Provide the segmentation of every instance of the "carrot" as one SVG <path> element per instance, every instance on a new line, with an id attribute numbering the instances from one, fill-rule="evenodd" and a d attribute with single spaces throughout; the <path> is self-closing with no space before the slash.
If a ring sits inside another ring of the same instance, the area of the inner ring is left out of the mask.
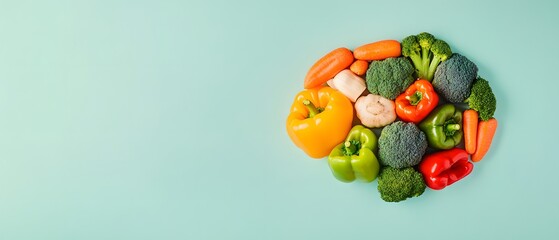
<path id="1" fill-rule="evenodd" d="M 480 121 L 478 125 L 477 136 L 477 144 L 475 153 L 471 157 L 472 161 L 477 162 L 481 160 L 485 155 L 489 149 L 497 128 L 498 124 L 496 118 L 492 118 L 486 121 Z"/>
<path id="2" fill-rule="evenodd" d="M 477 137 L 476 137 L 478 125 L 478 115 L 477 111 L 470 109 L 463 111 L 463 127 L 464 133 L 465 149 L 468 153 L 469 154 L 473 154 L 476 150 L 476 145 Z"/>
<path id="3" fill-rule="evenodd" d="M 353 62 L 354 63 L 350 66 L 350 70 L 356 74 L 360 76 L 364 75 L 366 72 L 368 68 L 368 62 L 364 60 L 357 60 Z"/>
<path id="4" fill-rule="evenodd" d="M 392 57 L 397 57 L 401 55 L 401 50 L 400 43 L 395 40 L 384 40 L 364 45 L 359 47 L 354 50 L 354 56 L 356 59 L 369 61 L 374 60 L 381 60 Z"/>
<path id="5" fill-rule="evenodd" d="M 346 48 L 339 48 L 332 51 L 324 56 L 315 63 L 309 70 L 305 78 L 303 87 L 307 89 L 317 87 L 325 83 L 329 80 L 333 78 L 336 74 L 350 66 L 354 60 L 352 52 Z"/>

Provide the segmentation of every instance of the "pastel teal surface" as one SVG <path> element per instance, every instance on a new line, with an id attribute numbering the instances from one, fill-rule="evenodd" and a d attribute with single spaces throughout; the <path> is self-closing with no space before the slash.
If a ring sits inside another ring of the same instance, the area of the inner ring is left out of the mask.
<path id="1" fill-rule="evenodd" d="M 558 4 L 554 1 L 432 1 L 340 1 L 336 3 L 325 1 L 18 1 L 2 2 L 0 11 L 0 239 L 356 239 L 553 239 L 559 234 L 557 131 L 558 47 L 559 29 Z M 441 191 L 427 190 L 423 196 L 396 204 L 382 202 L 376 189 L 377 183 L 341 183 L 333 177 L 325 160 L 312 160 L 291 142 L 285 131 L 285 119 L 295 94 L 302 89 L 304 76 L 313 62 L 332 49 L 343 46 L 350 48 L 382 39 L 400 39 L 426 30 L 450 43 L 453 50 L 466 56 L 479 66 L 479 74 L 490 81 L 498 100 L 496 116 L 500 124 L 490 152 L 482 162 L 476 163 L 472 175 Z"/>

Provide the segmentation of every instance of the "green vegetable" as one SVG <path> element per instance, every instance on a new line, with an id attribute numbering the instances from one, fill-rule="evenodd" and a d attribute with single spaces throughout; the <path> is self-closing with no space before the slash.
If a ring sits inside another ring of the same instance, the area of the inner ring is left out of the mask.
<path id="1" fill-rule="evenodd" d="M 422 174 L 418 172 L 411 167 L 400 169 L 390 167 L 386 167 L 381 170 L 378 179 L 378 190 L 383 200 L 387 202 L 397 202 L 405 200 L 408 198 L 415 197 L 422 195 L 426 187 Z"/>
<path id="2" fill-rule="evenodd" d="M 415 67 L 417 77 L 423 79 L 430 81 L 432 80 L 438 65 L 448 59 L 452 55 L 452 51 L 449 45 L 444 41 L 436 38 L 428 33 L 424 32 L 417 35 L 412 35 L 407 37 L 402 40 L 402 55 L 411 59 Z"/>
<path id="3" fill-rule="evenodd" d="M 425 133 L 430 147 L 437 149 L 451 149 L 460 143 L 463 137 L 462 122 L 462 112 L 457 109 L 453 104 L 445 104 L 438 107 L 434 110 L 419 124 L 419 128 Z"/>
<path id="4" fill-rule="evenodd" d="M 372 61 L 367 71 L 366 76 L 367 87 L 370 93 L 377 95 L 380 95 L 388 99 L 393 100 L 399 95 L 406 90 L 407 87 L 413 83 L 414 79 L 412 75 L 414 71 L 413 65 L 409 61 L 407 58 L 401 57 L 396 58 L 388 58 L 384 60 L 376 61 Z"/>
<path id="5" fill-rule="evenodd" d="M 401 121 L 397 121 L 385 127 L 381 132 L 379 139 L 379 157 L 380 163 L 384 166 L 390 166 L 396 168 L 403 168 L 413 166 L 419 164 L 427 148 L 428 143 L 425 135 L 414 123 L 405 123 Z"/>
<path id="6" fill-rule="evenodd" d="M 470 94 L 470 90 L 473 82 L 476 78 L 478 69 L 476 65 L 465 57 L 459 54 L 455 53 L 446 61 L 440 64 L 435 72 L 435 75 L 432 84 L 439 95 L 443 97 L 448 101 L 454 103 L 462 103 Z"/>
<path id="7" fill-rule="evenodd" d="M 333 149 L 328 158 L 329 165 L 334 176 L 339 180 L 343 182 L 351 182 L 357 179 L 366 182 L 371 182 L 377 177 L 379 170 L 379 164 L 374 152 L 377 148 L 377 138 L 373 131 L 361 125 L 355 125 L 350 131 L 344 143 L 340 144 Z"/>
<path id="8" fill-rule="evenodd" d="M 492 118 L 496 109 L 496 98 L 492 91 L 488 81 L 482 78 L 478 78 L 473 84 L 469 98 L 465 100 L 469 105 L 470 108 L 476 110 L 479 114 L 480 120 L 486 121 Z"/>

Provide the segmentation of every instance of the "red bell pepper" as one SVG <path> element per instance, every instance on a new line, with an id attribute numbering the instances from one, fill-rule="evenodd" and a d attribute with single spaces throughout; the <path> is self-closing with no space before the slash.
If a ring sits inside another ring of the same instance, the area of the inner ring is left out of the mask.
<path id="1" fill-rule="evenodd" d="M 421 122 L 437 105 L 439 101 L 439 98 L 430 82 L 426 80 L 420 79 L 412 84 L 405 92 L 400 95 L 395 99 L 396 109 L 396 113 L 403 121 L 417 123 Z"/>
<path id="2" fill-rule="evenodd" d="M 427 186 L 435 190 L 440 190 L 448 186 L 470 174 L 473 169 L 473 164 L 467 160 L 469 156 L 465 150 L 457 148 L 454 148 L 449 150 L 437 152 L 426 156 L 419 165 L 419 170 L 423 176 Z"/>

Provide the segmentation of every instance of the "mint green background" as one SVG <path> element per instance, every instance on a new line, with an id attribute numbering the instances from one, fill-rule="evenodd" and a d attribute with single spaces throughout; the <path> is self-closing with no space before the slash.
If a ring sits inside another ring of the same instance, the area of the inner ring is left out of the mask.
<path id="1" fill-rule="evenodd" d="M 550 1 L 516 1 L 507 3 L 484 1 L 369 1 L 351 3 L 234 1 L 3 1 L 0 11 L 0 239 L 400 239 L 550 239 L 559 234 L 558 178 L 556 92 L 558 86 L 558 5 Z M 313 62 L 330 50 L 342 46 L 353 48 L 365 43 L 388 38 L 398 39 L 426 30 L 449 42 L 455 52 L 462 53 L 479 65 L 481 75 L 490 80 L 498 99 L 499 128 L 490 152 L 467 178 L 442 191 L 427 190 L 423 196 L 397 204 L 385 203 L 380 199 L 374 183 L 340 183 L 332 177 L 325 160 L 313 161 L 292 144 L 285 132 L 284 122 L 294 95 L 301 90 L 304 76 Z"/>

